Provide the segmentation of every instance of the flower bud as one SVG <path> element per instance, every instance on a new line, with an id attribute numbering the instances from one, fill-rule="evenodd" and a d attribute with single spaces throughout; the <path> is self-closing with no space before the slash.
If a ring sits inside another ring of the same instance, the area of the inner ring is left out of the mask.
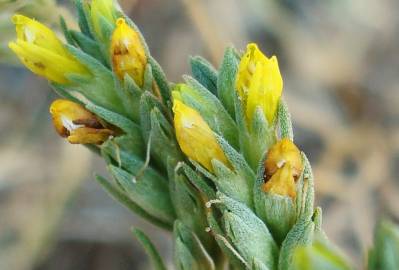
<path id="1" fill-rule="evenodd" d="M 265 178 L 268 179 L 287 163 L 289 163 L 292 168 L 292 175 L 296 181 L 302 172 L 303 168 L 303 164 L 301 154 L 299 150 L 296 146 L 291 140 L 285 138 L 275 143 L 269 150 L 265 162 Z"/>
<path id="2" fill-rule="evenodd" d="M 127 24 L 123 18 L 119 18 L 116 23 L 116 28 L 112 35 L 110 51 L 110 54 L 112 58 L 112 63 L 114 71 L 121 80 L 124 78 L 125 74 L 130 75 L 134 80 L 138 86 L 142 87 L 144 80 L 144 74 L 147 63 L 147 59 L 144 47 L 137 32 Z"/>
<path id="3" fill-rule="evenodd" d="M 236 89 L 242 101 L 243 106 L 248 121 L 252 121 L 253 116 L 258 106 L 262 109 L 266 119 L 268 120 L 269 124 L 273 124 L 275 119 L 279 102 L 282 94 L 283 82 L 280 72 L 277 59 L 275 56 L 268 58 L 259 50 L 256 44 L 252 43 L 247 45 L 247 50 L 241 59 L 236 82 Z"/>
<path id="4" fill-rule="evenodd" d="M 67 138 L 68 141 L 73 144 L 101 144 L 107 140 L 110 136 L 114 134 L 112 130 L 105 128 L 103 125 L 95 115 L 88 111 L 82 106 L 69 100 L 59 99 L 53 102 L 50 107 L 50 112 L 52 115 L 53 123 L 58 134 L 63 137 Z"/>
<path id="5" fill-rule="evenodd" d="M 295 181 L 293 175 L 293 169 L 290 163 L 288 161 L 283 167 L 277 170 L 275 174 L 265 183 L 264 183 L 262 188 L 264 192 L 268 192 L 279 195 L 284 196 L 288 196 L 295 200 L 296 194 L 296 188 Z"/>
<path id="6" fill-rule="evenodd" d="M 68 84 L 69 82 L 66 75 L 73 73 L 83 75 L 88 75 L 89 73 L 85 67 L 72 56 L 57 37 L 54 32 L 42 24 L 36 21 L 22 15 L 14 15 L 12 21 L 16 25 L 17 39 L 15 42 L 10 42 L 9 46 L 19 58 L 24 65 L 34 73 L 44 77 L 51 81 L 62 84 Z"/>
<path id="7" fill-rule="evenodd" d="M 180 100 L 175 98 L 173 107 L 174 117 L 174 124 L 176 132 L 176 137 L 181 149 L 185 155 L 199 163 L 213 173 L 212 159 L 216 159 L 225 164 L 228 164 L 227 158 L 219 145 L 213 132 L 198 112 L 182 103 Z"/>

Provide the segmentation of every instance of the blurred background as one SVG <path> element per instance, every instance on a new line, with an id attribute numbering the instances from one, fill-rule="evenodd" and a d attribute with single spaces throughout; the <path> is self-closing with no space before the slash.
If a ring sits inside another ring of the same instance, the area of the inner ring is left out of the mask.
<path id="1" fill-rule="evenodd" d="M 385 215 L 399 222 L 399 3 L 395 0 L 336 0 L 332 1 L 296 0 L 128 0 L 119 2 L 141 29 L 155 58 L 159 60 L 171 81 L 179 82 L 183 73 L 189 73 L 188 55 L 202 55 L 219 67 L 225 46 L 232 44 L 243 50 L 248 42 L 257 42 L 268 56 L 277 54 L 284 79 L 284 94 L 293 117 L 296 142 L 310 157 L 316 179 L 317 204 L 323 207 L 323 226 L 332 241 L 345 251 L 360 270 L 364 265 L 364 255 L 371 243 L 373 226 L 378 218 Z M 9 53 L 6 45 L 15 35 L 9 17 L 16 11 L 36 18 L 55 28 L 61 13 L 72 26 L 74 13 L 69 1 L 37 0 L 0 0 L 0 259 L 0 269 L 20 270 L 105 269 L 149 269 L 145 255 L 129 232 L 130 226 L 137 226 L 149 233 L 167 260 L 171 261 L 171 243 L 168 235 L 135 217 L 109 197 L 93 180 L 93 171 L 106 175 L 103 162 L 83 147 L 69 145 L 54 132 L 48 111 L 49 104 L 55 97 L 45 80 L 37 77 L 18 65 L 17 59 Z"/>

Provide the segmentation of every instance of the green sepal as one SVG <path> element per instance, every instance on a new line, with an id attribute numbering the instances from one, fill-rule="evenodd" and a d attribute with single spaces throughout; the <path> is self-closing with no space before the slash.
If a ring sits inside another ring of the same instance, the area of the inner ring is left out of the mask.
<path id="1" fill-rule="evenodd" d="M 145 251 L 150 260 L 151 263 L 154 270 L 165 270 L 167 269 L 162 259 L 154 245 L 150 240 L 146 234 L 140 230 L 136 229 L 137 228 L 132 228 L 132 232 L 135 237 L 139 242 Z"/>
<path id="2" fill-rule="evenodd" d="M 251 192 L 252 190 L 250 185 L 248 185 L 246 178 L 241 176 L 241 175 L 234 172 L 219 161 L 214 159 L 212 163 L 214 169 L 214 173 L 216 177 L 215 183 L 217 190 L 243 203 L 252 208 L 253 206 L 252 200 L 253 198 Z"/>
<path id="3" fill-rule="evenodd" d="M 93 38 L 92 32 L 88 22 L 88 18 L 87 14 L 88 4 L 83 2 L 82 0 L 74 0 L 74 3 L 77 10 L 78 17 L 78 21 L 79 27 L 82 33 L 90 38 Z"/>
<path id="4" fill-rule="evenodd" d="M 144 170 L 142 175 L 133 175 L 118 167 L 109 164 L 108 168 L 111 174 L 126 193 L 127 196 L 135 203 L 151 215 L 168 224 L 173 224 L 175 217 L 174 210 L 168 190 L 168 183 L 164 179 L 155 177 Z"/>
<path id="5" fill-rule="evenodd" d="M 233 243 L 235 248 L 239 251 L 240 255 L 248 262 L 251 262 L 254 258 L 261 262 L 270 269 L 275 269 L 278 258 L 278 248 L 273 238 L 265 224 L 245 205 L 237 201 L 222 194 L 219 194 L 219 199 L 222 205 L 226 209 L 221 209 L 223 213 L 224 229 L 228 239 Z"/>
<path id="6" fill-rule="evenodd" d="M 224 235 L 225 234 L 222 229 L 218 223 L 215 216 L 219 216 L 222 214 L 218 213 L 217 214 L 214 212 L 221 212 L 210 204 L 209 206 L 210 210 L 207 214 L 207 218 L 210 230 L 220 248 L 227 257 L 230 265 L 232 265 L 234 269 L 244 269 L 249 267 L 249 263 L 242 257 L 233 245 Z M 220 203 L 219 201 L 215 200 L 215 203 Z"/>
<path id="7" fill-rule="evenodd" d="M 180 151 L 177 143 L 174 136 L 174 131 L 171 125 L 157 107 L 154 107 L 151 111 L 150 117 L 151 121 L 151 152 L 152 156 L 156 159 L 163 169 L 166 169 L 168 162 L 174 162 L 174 164 L 184 159 Z"/>
<path id="8" fill-rule="evenodd" d="M 239 62 L 236 56 L 235 49 L 232 47 L 228 47 L 225 51 L 221 66 L 220 65 L 219 73 L 217 81 L 217 90 L 218 96 L 224 106 L 229 113 L 234 119 L 235 111 L 234 101 L 235 89 L 235 85 Z"/>
<path id="9" fill-rule="evenodd" d="M 126 99 L 127 97 L 126 103 L 130 104 L 128 109 L 127 107 L 128 112 L 131 117 L 130 118 L 136 123 L 140 123 L 140 102 L 142 93 L 143 93 L 139 86 L 138 87 L 133 78 L 132 78 L 127 74 L 126 73 L 123 82 L 120 86 L 125 93 Z"/>
<path id="10" fill-rule="evenodd" d="M 152 69 L 151 65 L 147 63 L 146 68 L 145 66 L 144 77 L 143 88 L 142 86 L 143 91 L 146 91 L 153 92 L 153 86 L 154 78 L 152 73 Z M 155 96 L 155 93 L 154 94 Z"/>
<path id="11" fill-rule="evenodd" d="M 153 216 L 152 216 L 136 204 L 129 199 L 119 187 L 107 180 L 102 176 L 96 175 L 96 179 L 99 184 L 117 201 L 126 207 L 131 211 L 153 224 L 164 229 L 171 231 L 172 229 L 171 224 L 166 223 Z"/>
<path id="12" fill-rule="evenodd" d="M 151 93 L 146 91 L 141 96 L 139 108 L 140 112 L 140 124 L 145 141 L 148 142 L 152 127 L 151 120 L 151 112 L 156 106 L 161 112 L 162 110 L 162 105 L 157 98 L 154 97 Z"/>
<path id="13" fill-rule="evenodd" d="M 311 166 L 305 154 L 302 151 L 302 161 L 304 165 L 304 169 L 301 175 L 297 184 L 297 197 L 296 201 L 297 213 L 298 219 L 309 219 L 313 215 L 314 207 L 314 180 Z"/>
<path id="14" fill-rule="evenodd" d="M 179 270 L 190 270 L 194 269 L 201 270 L 215 270 L 215 264 L 203 245 L 200 240 L 194 232 L 182 222 L 176 219 L 174 226 L 174 258 L 175 264 Z"/>
<path id="15" fill-rule="evenodd" d="M 145 147 L 141 134 L 140 130 L 136 130 L 132 133 L 125 135 L 118 136 L 112 139 L 112 145 L 113 145 L 124 151 L 129 155 L 133 155 L 141 158 L 144 159 L 146 154 Z"/>
<path id="16" fill-rule="evenodd" d="M 245 145 L 244 152 L 246 153 L 246 157 L 252 169 L 255 171 L 258 170 L 259 162 L 271 146 L 276 142 L 275 127 L 273 126 L 269 126 L 268 122 L 264 115 L 263 110 L 259 107 L 257 107 L 254 113 L 250 127 L 248 133 L 249 136 L 243 142 L 244 147 Z"/>
<path id="17" fill-rule="evenodd" d="M 207 180 L 202 176 L 185 163 L 181 162 L 177 165 L 182 168 L 185 174 L 190 181 L 193 186 L 194 186 L 205 196 L 206 200 L 211 200 L 216 199 L 216 193 L 213 187 L 211 187 Z"/>
<path id="18" fill-rule="evenodd" d="M 128 134 L 136 134 L 138 129 L 140 131 L 140 127 L 135 123 L 122 115 L 119 114 L 99 106 L 97 106 L 91 103 L 86 104 L 87 109 L 103 119 L 107 122 L 115 126 L 120 128 L 123 131 Z"/>
<path id="19" fill-rule="evenodd" d="M 283 241 L 287 234 L 294 224 L 296 220 L 296 215 L 294 203 L 290 197 L 282 196 L 268 193 L 264 193 L 259 203 L 264 203 L 258 208 L 262 208 L 262 210 L 256 212 L 261 219 L 265 221 L 266 224 L 272 233 L 274 238 L 279 246 Z"/>
<path id="20" fill-rule="evenodd" d="M 205 201 L 199 192 L 190 182 L 181 167 L 175 167 L 173 161 L 170 161 L 168 168 L 169 188 L 173 204 L 175 208 L 178 219 L 196 233 L 205 247 L 209 250 L 212 248 L 213 242 L 211 237 L 205 230 L 207 226 L 206 217 Z"/>
<path id="21" fill-rule="evenodd" d="M 265 264 L 258 260 L 259 259 L 254 258 L 252 261 L 251 265 L 249 269 L 252 270 L 270 270 Z"/>
<path id="22" fill-rule="evenodd" d="M 60 27 L 64 35 L 65 39 L 67 42 L 69 44 L 73 46 L 75 45 L 75 42 L 69 30 L 64 17 L 62 16 L 60 16 Z"/>
<path id="23" fill-rule="evenodd" d="M 149 56 L 148 59 L 148 63 L 151 65 L 152 71 L 153 76 L 159 88 L 163 103 L 164 104 L 168 107 L 169 111 L 171 111 L 172 107 L 171 94 L 171 90 L 165 74 L 161 67 L 153 57 Z"/>
<path id="24" fill-rule="evenodd" d="M 85 104 L 75 96 L 73 92 L 69 90 L 67 86 L 62 85 L 55 83 L 50 82 L 49 84 L 54 91 L 61 97 L 69 100 L 82 105 L 84 106 Z"/>
<path id="25" fill-rule="evenodd" d="M 70 29 L 69 33 L 75 44 L 76 44 L 86 53 L 90 55 L 100 61 L 102 64 L 106 64 L 106 62 L 102 54 L 99 46 L 97 42 L 88 37 L 82 33 L 77 31 L 71 30 Z"/>
<path id="26" fill-rule="evenodd" d="M 218 74 L 216 70 L 207 60 L 200 56 L 193 56 L 195 57 L 190 57 L 190 62 L 192 73 L 194 78 L 212 93 L 212 94 L 217 95 L 217 84 Z"/>
<path id="27" fill-rule="evenodd" d="M 173 128 L 169 122 L 161 112 L 161 111 L 165 111 L 164 107 L 150 92 L 144 92 L 141 97 L 140 106 L 140 119 L 143 136 L 147 145 L 151 140 L 150 149 L 152 154 L 157 163 L 163 168 L 166 168 L 168 157 L 174 160 L 175 164 L 179 161 L 183 159 L 176 142 Z"/>
<path id="28" fill-rule="evenodd" d="M 228 160 L 231 168 L 226 167 L 225 165 L 215 159 L 211 161 L 215 171 L 216 180 L 215 178 L 215 184 L 225 192 L 229 196 L 241 202 L 246 204 L 248 207 L 253 208 L 253 188 L 255 181 L 256 177 L 253 172 L 244 159 L 241 154 L 240 154 L 233 148 L 219 135 L 215 134 L 217 140 Z"/>
<path id="29" fill-rule="evenodd" d="M 306 215 L 301 217 L 291 229 L 282 244 L 280 251 L 278 267 L 279 270 L 293 270 L 293 259 L 295 251 L 299 246 L 309 246 L 314 239 L 315 231 L 315 224 L 313 219 L 314 217 L 307 217 Z M 316 217 L 320 212 L 315 212 Z"/>
<path id="30" fill-rule="evenodd" d="M 284 99 L 282 98 L 281 98 L 279 103 L 277 115 L 278 121 L 278 126 L 280 135 L 280 139 L 289 138 L 292 142 L 294 138 L 291 116 L 289 112 L 288 107 Z"/>
<path id="31" fill-rule="evenodd" d="M 123 145 L 119 145 L 112 139 L 107 141 L 101 145 L 101 151 L 104 158 L 109 159 L 109 158 L 113 161 L 112 164 L 116 164 L 127 171 L 131 174 L 141 177 L 143 174 L 147 177 L 152 177 L 156 179 L 164 179 L 151 165 L 144 162 L 142 157 L 133 153 L 131 149 L 127 150 L 123 148 Z"/>
<path id="32" fill-rule="evenodd" d="M 271 232 L 278 245 L 281 245 L 287 234 L 296 221 L 297 216 L 295 204 L 291 197 L 268 193 L 262 191 L 262 186 L 264 182 L 264 162 L 265 157 L 260 161 L 256 181 L 254 187 L 254 201 L 256 213 L 259 218 L 263 220 Z"/>
<path id="33" fill-rule="evenodd" d="M 354 269 L 348 264 L 347 260 L 336 247 L 325 241 L 323 237 L 316 236 L 311 246 L 301 246 L 296 249 L 294 254 L 293 261 L 293 265 L 292 269 L 299 270 L 349 270 Z M 383 268 L 377 268 L 381 270 Z M 398 268 L 392 268 L 393 270 Z"/>
<path id="34" fill-rule="evenodd" d="M 99 20 L 101 31 L 99 38 L 98 36 L 104 55 L 109 55 L 108 51 L 110 44 L 111 39 L 113 32 L 116 27 L 115 23 L 116 19 L 114 22 L 110 22 L 107 18 L 102 15 L 100 15 Z"/>
<path id="35" fill-rule="evenodd" d="M 196 80 L 189 76 L 183 76 L 183 77 L 187 84 L 187 86 L 183 84 L 175 88 L 180 94 L 182 102 L 198 111 L 211 128 L 213 130 L 224 137 L 228 141 L 230 145 L 237 149 L 238 147 L 238 131 L 233 119 L 225 109 L 216 96 L 215 96 Z"/>
<path id="36" fill-rule="evenodd" d="M 399 228 L 389 221 L 385 220 L 381 220 L 377 226 L 374 233 L 374 247 L 369 251 L 368 266 L 368 270 L 395 270 L 399 269 Z"/>

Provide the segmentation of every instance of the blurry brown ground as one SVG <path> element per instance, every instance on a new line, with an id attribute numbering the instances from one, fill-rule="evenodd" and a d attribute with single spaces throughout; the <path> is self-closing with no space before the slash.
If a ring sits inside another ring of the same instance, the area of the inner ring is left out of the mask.
<path id="1" fill-rule="evenodd" d="M 363 255 L 371 242 L 371 234 L 375 220 L 384 215 L 399 220 L 399 2 L 394 0 L 362 0 L 344 1 L 284 0 L 278 1 L 256 0 L 139 0 L 120 2 L 142 30 L 153 54 L 164 68 L 170 80 L 177 82 L 182 74 L 189 72 L 187 56 L 201 54 L 218 66 L 225 46 L 232 44 L 242 49 L 248 41 L 256 41 L 265 52 L 278 55 L 285 85 L 285 94 L 294 120 L 296 141 L 310 157 L 316 178 L 317 203 L 324 208 L 324 228 L 333 242 L 346 251 L 361 270 Z M 0 269 L 20 270 L 29 269 L 45 270 L 62 269 L 148 269 L 147 261 L 143 253 L 129 233 L 130 225 L 141 227 L 150 234 L 167 258 L 171 260 L 171 243 L 167 235 L 133 216 L 105 194 L 92 179 L 92 171 L 105 174 L 101 160 L 82 147 L 68 145 L 54 133 L 50 120 L 47 106 L 55 97 L 45 82 L 23 69 L 2 65 L 0 71 Z"/>

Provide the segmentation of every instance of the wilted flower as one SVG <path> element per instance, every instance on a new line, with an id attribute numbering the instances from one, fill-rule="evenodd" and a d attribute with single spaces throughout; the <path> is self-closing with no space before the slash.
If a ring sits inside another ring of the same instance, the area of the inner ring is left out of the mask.
<path id="1" fill-rule="evenodd" d="M 295 180 L 299 177 L 302 172 L 303 168 L 303 164 L 301 154 L 299 150 L 295 144 L 290 140 L 285 138 L 275 143 L 269 150 L 265 162 L 265 172 L 266 178 L 270 178 L 274 174 L 287 163 L 290 163 L 290 166 L 292 166 L 292 173 Z"/>
<path id="2" fill-rule="evenodd" d="M 174 117 L 174 124 L 176 132 L 176 137 L 182 151 L 190 158 L 199 163 L 213 173 L 212 159 L 216 159 L 225 164 L 228 164 L 227 158 L 219 145 L 213 132 L 197 111 L 183 104 L 180 100 L 175 98 L 173 107 Z"/>
<path id="3" fill-rule="evenodd" d="M 104 127 L 104 126 L 95 115 L 88 111 L 82 106 L 69 100 L 59 99 L 53 102 L 50 107 L 50 112 L 52 115 L 53 123 L 57 132 L 63 137 L 66 137 L 69 142 L 73 144 L 100 144 L 107 140 L 110 136 L 115 133 L 111 130 Z"/>
<path id="4" fill-rule="evenodd" d="M 85 75 L 89 74 L 86 68 L 72 56 L 57 37 L 54 32 L 42 24 L 34 20 L 22 15 L 13 15 L 13 21 L 16 26 L 17 38 L 16 42 L 10 42 L 9 46 L 19 58 L 26 67 L 36 74 L 46 77 L 48 80 L 62 84 L 70 83 L 66 77 L 67 74 L 76 74 Z"/>
<path id="5" fill-rule="evenodd" d="M 267 182 L 263 184 L 263 191 L 283 196 L 288 196 L 295 200 L 296 194 L 296 188 L 295 181 L 293 175 L 293 168 L 289 162 L 287 162 L 273 174 L 273 175 Z"/>
<path id="6" fill-rule="evenodd" d="M 124 78 L 125 74 L 130 75 L 140 87 L 143 86 L 144 78 L 144 73 L 147 63 L 147 59 L 146 54 L 138 33 L 126 23 L 124 19 L 119 18 L 116 23 L 116 28 L 113 33 L 111 41 L 110 54 L 112 58 L 112 63 L 114 71 L 121 80 Z"/>
<path id="7" fill-rule="evenodd" d="M 277 59 L 275 56 L 268 58 L 259 50 L 256 44 L 251 43 L 247 45 L 247 50 L 241 59 L 239 66 L 238 74 L 236 82 L 236 88 L 242 101 L 243 106 L 248 120 L 251 121 L 257 107 L 260 107 L 269 123 L 271 125 L 274 121 L 282 92 L 283 82 L 280 72 Z"/>

